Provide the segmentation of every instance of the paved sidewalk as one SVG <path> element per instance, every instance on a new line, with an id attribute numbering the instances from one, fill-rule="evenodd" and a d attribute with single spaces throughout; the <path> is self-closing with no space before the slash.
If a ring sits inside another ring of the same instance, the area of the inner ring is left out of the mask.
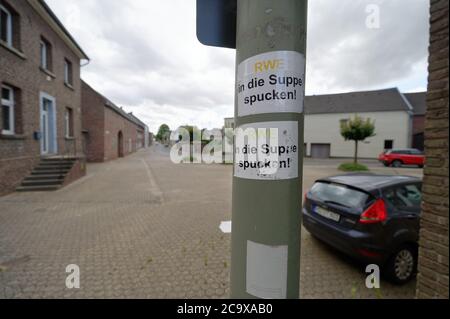
<path id="1" fill-rule="evenodd" d="M 16 193 L 0 198 L 0 298 L 227 298 L 229 294 L 230 234 L 223 234 L 218 227 L 221 221 L 231 220 L 231 165 L 172 164 L 164 147 L 156 146 L 122 159 L 106 163 L 88 165 L 88 176 L 56 192 Z M 301 294 L 302 298 L 375 298 L 380 296 L 364 286 L 365 275 L 359 266 L 312 238 L 307 232 L 302 232 Z M 382 281 L 381 297 L 387 298 L 414 297 L 415 282 L 398 288 Z M 67 274 L 65 270 L 68 264 L 76 264 L 80 267 L 81 289 L 66 289 L 65 282 Z M 315 178 L 335 172 L 334 167 L 305 166 L 305 186 L 309 186 Z M 419 174 L 418 170 L 404 169 L 406 173 Z"/>

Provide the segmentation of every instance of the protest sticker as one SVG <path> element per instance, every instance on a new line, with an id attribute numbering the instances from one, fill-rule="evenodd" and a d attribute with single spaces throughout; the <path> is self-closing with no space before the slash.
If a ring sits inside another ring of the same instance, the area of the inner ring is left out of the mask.
<path id="1" fill-rule="evenodd" d="M 257 55 L 247 59 L 240 63 L 237 70 L 237 90 L 238 116 L 243 116 L 266 113 L 277 113 L 282 112 L 303 113 L 304 91 L 305 57 L 301 53 L 294 51 L 274 51 Z"/>
<path id="2" fill-rule="evenodd" d="M 299 157 L 298 134 L 298 121 L 272 121 L 270 122 L 260 122 L 247 124 L 240 126 L 236 129 L 235 146 L 234 176 L 240 178 L 262 180 L 276 180 L 298 178 L 298 161 Z"/>

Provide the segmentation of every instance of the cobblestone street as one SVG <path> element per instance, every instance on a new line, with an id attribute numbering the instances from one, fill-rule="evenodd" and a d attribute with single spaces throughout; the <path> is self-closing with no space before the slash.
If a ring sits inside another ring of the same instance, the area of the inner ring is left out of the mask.
<path id="1" fill-rule="evenodd" d="M 229 293 L 230 234 L 222 233 L 218 224 L 231 219 L 231 165 L 171 164 L 166 148 L 156 145 L 148 150 L 139 152 L 125 158 L 102 164 L 88 164 L 88 176 L 56 192 L 15 193 L 0 198 L 0 298 L 227 298 Z M 395 286 L 383 281 L 378 292 L 365 288 L 365 274 L 363 268 L 313 238 L 303 229 L 301 257 L 301 298 L 413 298 L 415 290 L 415 281 L 403 286 Z M 310 163 L 305 166 L 304 186 L 306 190 L 316 178 L 337 173 L 334 167 L 318 166 Z M 65 270 L 70 263 L 80 266 L 81 289 L 67 289 L 65 283 L 67 274 Z M 373 171 L 420 175 L 420 169 L 394 169 L 381 167 L 373 169 Z"/>

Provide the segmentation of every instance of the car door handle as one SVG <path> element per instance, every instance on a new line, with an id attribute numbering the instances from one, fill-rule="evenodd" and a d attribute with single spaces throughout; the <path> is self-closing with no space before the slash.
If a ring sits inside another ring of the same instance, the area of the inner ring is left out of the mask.
<path id="1" fill-rule="evenodd" d="M 411 219 L 415 219 L 418 217 L 415 215 L 407 215 L 406 218 Z"/>

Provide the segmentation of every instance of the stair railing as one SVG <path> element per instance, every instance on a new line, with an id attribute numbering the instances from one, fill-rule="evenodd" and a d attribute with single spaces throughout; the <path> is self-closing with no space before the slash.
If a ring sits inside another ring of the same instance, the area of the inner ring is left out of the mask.
<path id="1" fill-rule="evenodd" d="M 74 137 L 65 137 L 60 139 L 60 150 L 58 158 L 59 158 L 59 175 L 62 176 L 64 172 L 64 163 L 65 161 L 74 158 L 74 160 L 77 156 L 77 139 Z"/>

